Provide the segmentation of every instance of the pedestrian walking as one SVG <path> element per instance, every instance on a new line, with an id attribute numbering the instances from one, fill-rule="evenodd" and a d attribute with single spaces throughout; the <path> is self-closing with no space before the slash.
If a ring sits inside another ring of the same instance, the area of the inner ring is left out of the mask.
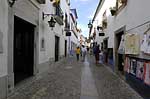
<path id="1" fill-rule="evenodd" d="M 100 52 L 99 45 L 95 45 L 94 49 L 95 61 L 97 65 L 99 61 L 99 54 Z"/>
<path id="2" fill-rule="evenodd" d="M 82 61 L 85 61 L 85 58 L 87 51 L 86 47 L 83 45 L 82 46 Z"/>
<path id="3" fill-rule="evenodd" d="M 76 49 L 76 53 L 77 61 L 79 61 L 80 49 L 78 46 Z"/>

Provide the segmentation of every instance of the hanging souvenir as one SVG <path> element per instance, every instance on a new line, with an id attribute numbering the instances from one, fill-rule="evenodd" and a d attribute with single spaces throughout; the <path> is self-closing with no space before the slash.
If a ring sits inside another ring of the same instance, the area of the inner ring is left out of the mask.
<path id="1" fill-rule="evenodd" d="M 122 35 L 120 44 L 118 50 L 119 55 L 120 54 L 124 54 L 125 50 L 125 44 L 124 39 L 124 35 Z"/>
<path id="2" fill-rule="evenodd" d="M 144 83 L 148 85 L 150 85 L 150 63 L 145 63 L 144 66 Z"/>
<path id="3" fill-rule="evenodd" d="M 130 58 L 128 57 L 126 57 L 124 69 L 125 72 L 129 73 L 130 71 Z"/>
<path id="4" fill-rule="evenodd" d="M 136 77 L 142 80 L 143 80 L 144 74 L 144 62 L 138 61 L 137 62 L 136 75 Z"/>
<path id="5" fill-rule="evenodd" d="M 146 49 L 145 53 L 148 54 L 150 54 L 150 30 L 146 35 Z"/>
<path id="6" fill-rule="evenodd" d="M 137 61 L 135 59 L 131 59 L 130 72 L 131 74 L 136 75 L 136 73 Z"/>
<path id="7" fill-rule="evenodd" d="M 141 52 L 146 52 L 147 44 L 146 40 L 147 42 L 147 38 L 146 34 L 144 34 L 143 39 L 142 39 L 140 48 Z"/>

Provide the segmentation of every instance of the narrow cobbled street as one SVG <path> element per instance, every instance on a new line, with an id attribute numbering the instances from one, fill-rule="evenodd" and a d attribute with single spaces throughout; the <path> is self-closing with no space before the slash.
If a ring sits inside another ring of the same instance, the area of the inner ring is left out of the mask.
<path id="1" fill-rule="evenodd" d="M 38 76 L 29 78 L 22 82 L 18 84 L 16 88 L 14 93 L 7 98 L 10 99 L 142 99 L 139 95 L 122 80 L 117 76 L 111 72 L 108 67 L 101 65 L 96 66 L 94 63 L 93 56 L 88 56 L 84 62 L 79 61 L 77 62 L 74 56 L 66 59 L 64 59 L 54 64 L 51 64 L 52 66 L 51 70 L 48 70 L 48 72 Z"/>

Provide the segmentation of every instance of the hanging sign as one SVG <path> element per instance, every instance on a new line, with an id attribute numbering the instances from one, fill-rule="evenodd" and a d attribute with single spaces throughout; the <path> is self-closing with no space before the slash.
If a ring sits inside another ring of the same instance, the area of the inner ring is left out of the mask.
<path id="1" fill-rule="evenodd" d="M 105 36 L 105 33 L 99 33 L 99 36 Z"/>
<path id="2" fill-rule="evenodd" d="M 71 36 L 71 32 L 66 32 L 66 36 Z"/>

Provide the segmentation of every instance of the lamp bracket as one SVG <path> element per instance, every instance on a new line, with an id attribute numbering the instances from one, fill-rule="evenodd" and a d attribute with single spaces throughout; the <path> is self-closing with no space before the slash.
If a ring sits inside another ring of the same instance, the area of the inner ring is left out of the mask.
<path id="1" fill-rule="evenodd" d="M 11 8 L 15 3 L 17 0 L 7 0 L 8 3 Z"/>
<path id="2" fill-rule="evenodd" d="M 42 13 L 42 17 L 43 21 L 46 17 L 50 16 L 54 16 L 56 14 L 45 14 L 43 11 Z"/>

